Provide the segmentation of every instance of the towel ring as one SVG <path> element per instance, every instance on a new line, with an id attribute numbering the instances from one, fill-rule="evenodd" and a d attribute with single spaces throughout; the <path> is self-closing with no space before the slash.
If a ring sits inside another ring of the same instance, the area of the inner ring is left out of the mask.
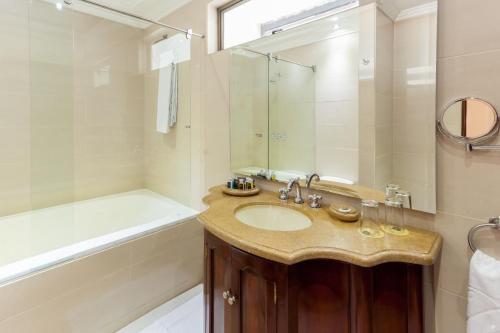
<path id="1" fill-rule="evenodd" d="M 493 217 L 491 218 L 490 218 L 488 223 L 477 225 L 472 228 L 471 229 L 468 234 L 468 241 L 470 249 L 474 252 L 478 249 L 476 247 L 474 244 L 474 235 L 477 230 L 488 227 L 493 228 L 500 231 L 500 217 Z"/>

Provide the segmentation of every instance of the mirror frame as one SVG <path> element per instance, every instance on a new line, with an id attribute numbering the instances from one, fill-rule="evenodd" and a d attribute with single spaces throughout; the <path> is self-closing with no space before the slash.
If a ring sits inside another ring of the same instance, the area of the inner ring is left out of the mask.
<path id="1" fill-rule="evenodd" d="M 443 110 L 437 122 L 437 126 L 440 133 L 444 135 L 447 138 L 455 142 L 455 143 L 468 145 L 473 144 L 477 144 L 482 143 L 489 140 L 499 132 L 500 125 L 499 114 L 495 107 L 490 103 L 484 99 L 473 97 L 464 97 L 455 100 L 447 104 Z M 444 116 L 447 110 L 456 103 L 465 101 L 474 100 L 482 102 L 490 106 L 496 115 L 496 119 L 495 124 L 490 132 L 480 137 L 472 139 L 469 139 L 463 136 L 457 136 L 453 134 L 448 130 L 444 124 Z"/>

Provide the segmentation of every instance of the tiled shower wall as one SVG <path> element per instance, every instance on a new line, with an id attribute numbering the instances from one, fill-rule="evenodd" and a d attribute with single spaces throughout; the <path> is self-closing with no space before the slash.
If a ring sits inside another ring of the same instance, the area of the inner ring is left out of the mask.
<path id="1" fill-rule="evenodd" d="M 233 109 L 239 113 L 234 115 L 231 120 L 232 124 L 231 140 L 235 143 L 232 146 L 231 157 L 232 169 L 238 169 L 248 167 L 256 167 L 264 169 L 268 167 L 268 102 L 268 59 L 264 56 L 242 50 L 229 57 L 229 68 L 231 85 L 230 100 Z"/>
<path id="2" fill-rule="evenodd" d="M 0 216 L 19 212 L 143 187 L 143 117 L 144 89 L 141 55 L 143 36 L 142 30 L 70 11 L 58 11 L 53 4 L 41 1 L 16 0 L 12 1 L 0 1 L 0 43 L 2 47 L 0 81 Z"/>
<path id="3" fill-rule="evenodd" d="M 2 47 L 0 58 L 3 67 L 0 73 L 0 152 L 0 203 L 0 215 L 3 215 L 29 209 L 31 205 L 30 198 L 30 130 L 29 126 L 30 120 L 30 111 L 29 50 L 29 40 L 28 1 L 0 1 L 0 43 Z"/>

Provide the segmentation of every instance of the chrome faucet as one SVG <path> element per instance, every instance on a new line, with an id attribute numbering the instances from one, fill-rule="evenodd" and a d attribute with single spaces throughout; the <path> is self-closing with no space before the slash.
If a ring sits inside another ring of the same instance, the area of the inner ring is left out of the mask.
<path id="1" fill-rule="evenodd" d="M 316 209 L 321 207 L 321 204 L 322 196 L 317 194 L 312 194 L 308 196 L 309 202 L 309 206 Z M 320 181 L 320 178 L 318 174 L 314 173 L 306 176 L 306 189 L 310 189 L 312 181 L 315 180 L 318 182 Z"/>
<path id="2" fill-rule="evenodd" d="M 304 203 L 302 196 L 301 188 L 299 183 L 300 179 L 299 177 L 292 179 L 288 182 L 287 189 L 288 192 L 292 191 L 294 186 L 296 186 L 296 196 L 294 200 L 294 201 L 296 204 L 300 204 Z"/>
<path id="3" fill-rule="evenodd" d="M 288 193 L 292 191 L 294 186 L 296 186 L 296 196 L 294 200 L 295 203 L 300 204 L 304 203 L 302 196 L 301 188 L 299 182 L 300 178 L 292 178 L 294 179 L 290 179 L 288 183 L 286 188 L 282 188 L 279 190 L 280 194 L 280 199 L 283 200 L 287 200 L 288 198 Z"/>
<path id="4" fill-rule="evenodd" d="M 314 173 L 310 175 L 307 175 L 306 178 L 306 188 L 309 189 L 310 189 L 311 183 L 314 179 L 315 180 L 318 182 L 320 181 L 320 176 L 318 174 Z"/>

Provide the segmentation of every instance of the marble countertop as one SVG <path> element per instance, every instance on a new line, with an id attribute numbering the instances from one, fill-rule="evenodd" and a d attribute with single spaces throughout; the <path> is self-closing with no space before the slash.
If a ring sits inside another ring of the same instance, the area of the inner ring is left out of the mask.
<path id="1" fill-rule="evenodd" d="M 222 192 L 223 186 L 211 188 L 209 195 L 204 198 L 204 202 L 210 207 L 197 217 L 207 230 L 219 238 L 240 249 L 255 255 L 271 260 L 289 265 L 306 260 L 317 259 L 330 259 L 342 261 L 365 267 L 369 267 L 388 262 L 402 262 L 423 265 L 432 265 L 439 254 L 443 240 L 440 235 L 426 230 L 411 228 L 408 236 L 399 236 L 387 234 L 382 238 L 368 238 L 358 233 L 359 223 L 346 223 L 336 220 L 329 215 L 325 206 L 319 209 L 312 209 L 306 204 L 298 205 L 289 200 L 285 203 L 279 200 L 278 194 L 264 191 L 253 197 L 236 197 L 227 195 Z M 312 220 L 312 224 L 309 228 L 297 231 L 271 231 L 259 229 L 246 225 L 238 221 L 234 214 L 240 207 L 258 203 L 267 204 L 273 204 L 300 210 Z"/>

